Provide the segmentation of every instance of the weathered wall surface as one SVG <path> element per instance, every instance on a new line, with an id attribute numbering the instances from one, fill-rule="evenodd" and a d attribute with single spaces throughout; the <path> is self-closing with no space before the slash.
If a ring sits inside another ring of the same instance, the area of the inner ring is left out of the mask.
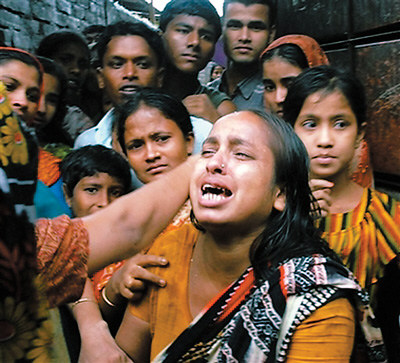
<path id="1" fill-rule="evenodd" d="M 400 100 L 399 96 L 400 80 L 400 0 L 279 0 L 278 15 L 278 27 L 280 35 L 292 33 L 307 34 L 317 39 L 326 51 L 332 64 L 349 68 L 353 70 L 365 85 L 369 108 L 369 115 L 367 133 L 367 138 L 370 144 L 373 167 L 377 174 L 377 181 L 388 184 L 388 187 L 400 191 Z"/>
<path id="2" fill-rule="evenodd" d="M 66 29 L 77 31 L 83 30 L 86 26 L 94 24 L 108 24 L 117 20 L 123 19 L 127 20 L 132 18 L 132 13 L 123 8 L 118 4 L 111 0 L 0 0 L 0 31 L 3 35 L 3 41 L 6 45 L 18 47 L 32 51 L 43 37 L 57 30 Z"/>

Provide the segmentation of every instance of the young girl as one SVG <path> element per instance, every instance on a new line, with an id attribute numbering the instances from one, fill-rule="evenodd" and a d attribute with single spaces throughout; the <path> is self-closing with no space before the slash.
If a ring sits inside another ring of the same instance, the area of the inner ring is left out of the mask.
<path id="1" fill-rule="evenodd" d="M 65 132 L 62 128 L 62 122 L 67 110 L 66 99 L 66 92 L 67 80 L 63 69 L 54 61 L 48 58 L 38 56 L 38 58 L 43 68 L 43 92 L 37 113 L 34 119 L 34 124 L 40 145 L 44 146 L 48 144 L 61 144 L 59 149 L 62 149 L 62 145 L 67 145 L 71 146 Z"/>
<path id="2" fill-rule="evenodd" d="M 41 126 L 37 121 L 38 111 L 43 109 L 46 100 L 41 98 L 45 88 L 43 72 L 43 67 L 36 57 L 22 50 L 15 48 L 0 48 L 0 79 L 5 83 L 11 105 L 14 111 L 24 122 L 23 126 L 27 125 L 31 134 L 36 136 L 37 128 Z M 39 148 L 38 182 L 34 201 L 37 217 L 45 217 L 50 218 L 55 217 L 61 214 L 68 214 L 68 209 L 63 198 L 62 189 L 58 164 L 60 160 L 51 153 Z"/>
<path id="3" fill-rule="evenodd" d="M 283 103 L 287 93 L 287 89 L 296 76 L 306 69 L 329 64 L 328 58 L 318 43 L 312 38 L 305 35 L 292 34 L 281 37 L 270 44 L 265 50 L 261 56 L 263 70 L 264 94 L 264 103 L 266 108 L 282 116 L 283 108 Z M 373 177 L 370 165 L 367 143 L 363 140 L 356 154 L 353 167 L 354 171 L 353 180 L 363 186 L 371 186 Z M 312 189 L 330 185 L 326 183 L 322 185 L 312 185 Z M 317 191 L 315 196 L 320 200 L 324 197 Z"/>
<path id="4" fill-rule="evenodd" d="M 341 282 L 347 281 L 351 290 L 355 285 L 315 231 L 310 214 L 310 190 L 308 186 L 308 160 L 306 150 L 289 126 L 275 116 L 251 111 L 242 111 L 225 116 L 217 121 L 203 147 L 202 157 L 196 165 L 191 181 L 190 198 L 193 208 L 193 219 L 200 230 L 191 224 L 184 224 L 178 229 L 160 236 L 153 244 L 149 252 L 163 255 L 170 261 L 169 268 L 155 269 L 167 282 L 166 288 L 158 289 L 150 286 L 144 299 L 138 303 L 130 303 L 116 338 L 117 342 L 135 362 L 150 361 L 176 338 L 178 339 L 155 360 L 168 362 L 187 361 L 232 361 L 244 362 L 281 361 L 294 357 L 306 362 L 310 351 L 322 361 L 332 360 L 341 361 L 348 360 L 352 350 L 354 331 L 354 317 L 351 305 L 341 293 Z M 330 279 L 331 273 L 338 278 L 336 287 Z M 325 334 L 329 330 L 329 339 Z"/>
<path id="5" fill-rule="evenodd" d="M 387 195 L 372 189 L 362 187 L 354 182 L 351 177 L 351 170 L 353 157 L 364 135 L 366 123 L 366 102 L 363 88 L 359 81 L 351 74 L 328 66 L 322 66 L 307 70 L 295 79 L 289 89 L 284 105 L 284 118 L 290 123 L 305 145 L 309 154 L 311 166 L 311 179 L 323 179 L 332 183 L 330 190 L 331 203 L 328 215 L 319 221 L 319 227 L 323 232 L 323 238 L 327 240 L 331 248 L 336 251 L 343 261 L 355 275 L 360 283 L 372 296 L 372 305 L 377 308 L 375 290 L 378 280 L 383 274 L 385 266 L 398 255 L 400 248 L 400 203 Z M 394 316 L 393 321 L 397 321 L 398 330 L 398 317 Z M 397 312 L 400 306 L 395 306 Z"/>
<path id="6" fill-rule="evenodd" d="M 41 66 L 38 60 L 30 54 L 22 50 L 14 48 L 0 47 L 0 80 L 5 84 L 9 101 L 14 111 L 27 125 L 32 126 L 33 121 L 37 111 L 41 94 L 42 80 L 42 71 Z"/>
<path id="7" fill-rule="evenodd" d="M 264 97 L 264 104 L 267 109 L 276 113 L 282 117 L 282 110 L 288 87 L 295 77 L 305 69 L 321 65 L 328 65 L 329 61 L 324 52 L 317 42 L 312 38 L 305 35 L 293 35 L 295 34 L 281 37 L 271 43 L 264 51 L 261 56 L 261 60 L 263 69 Z"/>

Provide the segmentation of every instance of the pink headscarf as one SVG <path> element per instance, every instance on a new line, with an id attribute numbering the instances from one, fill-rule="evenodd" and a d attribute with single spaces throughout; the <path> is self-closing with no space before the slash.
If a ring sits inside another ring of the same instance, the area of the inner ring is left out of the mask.
<path id="1" fill-rule="evenodd" d="M 329 65 L 329 61 L 326 55 L 318 43 L 314 39 L 310 37 L 305 35 L 295 34 L 291 34 L 279 38 L 274 41 L 265 49 L 261 55 L 261 58 L 269 51 L 278 47 L 285 44 L 294 44 L 298 46 L 303 52 L 307 60 L 308 64 L 310 68 L 321 65 Z"/>

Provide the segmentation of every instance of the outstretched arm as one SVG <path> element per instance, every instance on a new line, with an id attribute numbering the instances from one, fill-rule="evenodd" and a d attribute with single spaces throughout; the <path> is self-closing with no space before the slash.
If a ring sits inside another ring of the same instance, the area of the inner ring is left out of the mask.
<path id="1" fill-rule="evenodd" d="M 162 231 L 177 212 L 188 196 L 190 175 L 197 157 L 191 157 L 185 162 L 161 178 L 115 201 L 103 210 L 82 219 L 89 235 L 89 255 L 88 264 L 89 274 L 115 261 L 121 260 L 136 254 L 144 248 Z"/>

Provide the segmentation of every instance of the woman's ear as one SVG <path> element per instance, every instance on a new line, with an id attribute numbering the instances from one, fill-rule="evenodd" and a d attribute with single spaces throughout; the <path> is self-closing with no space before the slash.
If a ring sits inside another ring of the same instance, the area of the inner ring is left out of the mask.
<path id="1" fill-rule="evenodd" d="M 275 194 L 275 198 L 273 206 L 274 208 L 275 209 L 281 212 L 284 210 L 286 203 L 286 196 L 278 187 L 278 189 Z"/>
<path id="2" fill-rule="evenodd" d="M 186 141 L 186 145 L 187 155 L 192 155 L 194 147 L 194 134 L 192 133 L 190 133 L 185 137 Z"/>

